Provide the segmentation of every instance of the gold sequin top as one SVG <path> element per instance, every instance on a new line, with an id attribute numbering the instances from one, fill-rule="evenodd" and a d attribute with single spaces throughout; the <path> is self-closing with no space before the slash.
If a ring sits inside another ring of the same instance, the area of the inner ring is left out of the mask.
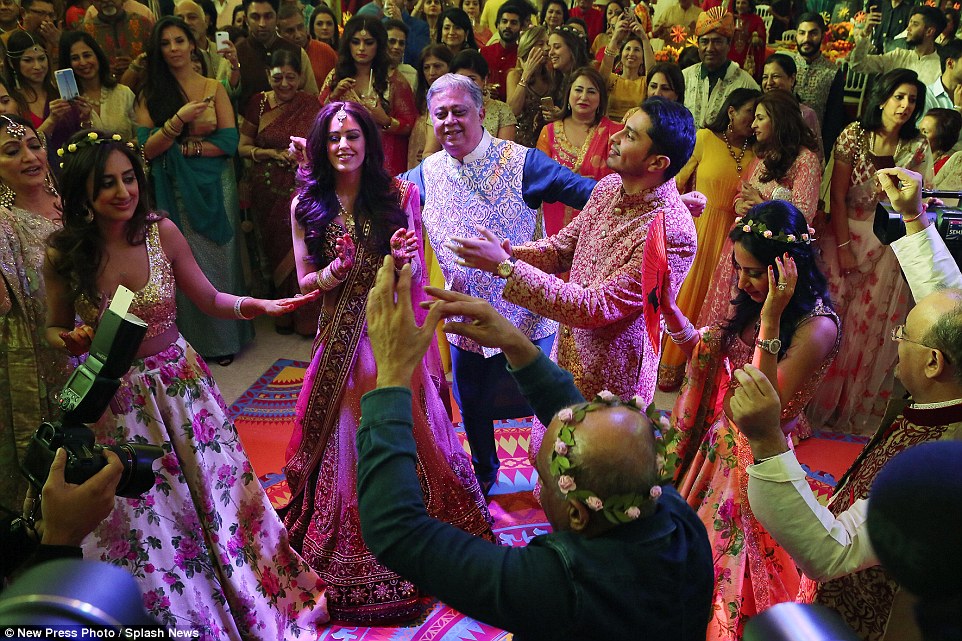
<path id="1" fill-rule="evenodd" d="M 136 292 L 129 311 L 147 323 L 148 328 L 144 341 L 159 335 L 174 325 L 176 318 L 176 282 L 169 261 L 163 251 L 160 240 L 158 223 L 149 224 L 146 243 L 149 265 L 149 272 L 147 284 L 143 288 Z M 76 304 L 77 311 L 85 323 L 95 326 L 100 316 L 101 306 L 89 301 L 85 295 L 80 295 Z"/>

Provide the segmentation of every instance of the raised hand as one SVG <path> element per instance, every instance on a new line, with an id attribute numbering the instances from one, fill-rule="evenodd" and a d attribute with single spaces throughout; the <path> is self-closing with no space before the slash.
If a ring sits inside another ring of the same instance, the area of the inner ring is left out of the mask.
<path id="1" fill-rule="evenodd" d="M 498 264 L 510 257 L 511 253 L 511 246 L 508 240 L 501 241 L 493 232 L 480 225 L 476 227 L 480 236 L 476 238 L 453 237 L 443 245 L 452 251 L 458 258 L 456 262 L 460 265 L 479 269 L 492 273 L 496 273 Z"/>
<path id="2" fill-rule="evenodd" d="M 783 257 L 775 257 L 779 273 L 776 281 L 774 266 L 768 266 L 768 279 L 769 289 L 761 311 L 761 318 L 770 320 L 777 325 L 782 313 L 793 296 L 798 279 L 797 269 L 793 258 L 786 253 Z"/>
<path id="3" fill-rule="evenodd" d="M 416 233 L 412 230 L 410 231 L 400 227 L 392 236 L 390 242 L 391 254 L 394 260 L 396 267 L 400 268 L 414 258 L 418 253 L 419 244 Z"/>
<path id="4" fill-rule="evenodd" d="M 353 266 L 356 253 L 356 248 L 352 238 L 349 234 L 345 234 L 337 239 L 335 247 L 337 255 L 333 262 L 333 268 L 337 274 L 346 274 Z"/>
<path id="5" fill-rule="evenodd" d="M 94 329 L 88 325 L 82 325 L 68 332 L 62 332 L 58 335 L 64 342 L 66 348 L 73 356 L 79 356 L 87 353 L 89 350 L 95 335 Z"/>

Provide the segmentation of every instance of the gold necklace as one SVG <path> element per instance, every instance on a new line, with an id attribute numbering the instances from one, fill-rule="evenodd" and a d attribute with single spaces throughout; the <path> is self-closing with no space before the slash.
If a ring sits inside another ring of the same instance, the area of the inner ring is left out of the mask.
<path id="1" fill-rule="evenodd" d="M 739 176 L 741 175 L 743 169 L 742 165 L 742 161 L 746 153 L 750 138 L 746 137 L 741 148 L 741 154 L 737 156 L 736 155 L 733 148 L 728 139 L 727 132 L 722 132 L 722 137 L 725 143 L 729 153 L 735 162 L 736 164 L 736 169 Z"/>

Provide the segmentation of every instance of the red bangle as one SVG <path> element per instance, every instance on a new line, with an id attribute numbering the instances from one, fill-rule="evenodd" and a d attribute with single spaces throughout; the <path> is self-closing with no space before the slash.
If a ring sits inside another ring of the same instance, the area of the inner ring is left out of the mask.
<path id="1" fill-rule="evenodd" d="M 911 218 L 907 219 L 903 218 L 903 223 L 910 223 L 915 221 L 922 216 L 927 212 L 927 205 L 923 202 L 921 211 L 916 215 Z"/>

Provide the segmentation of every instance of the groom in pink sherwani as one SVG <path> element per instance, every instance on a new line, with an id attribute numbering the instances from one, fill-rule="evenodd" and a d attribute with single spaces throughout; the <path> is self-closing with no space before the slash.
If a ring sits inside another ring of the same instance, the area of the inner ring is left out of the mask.
<path id="1" fill-rule="evenodd" d="M 448 243 L 464 264 L 505 277 L 504 299 L 562 323 L 551 354 L 560 366 L 572 372 L 578 388 L 587 399 L 606 389 L 624 398 L 640 395 L 646 404 L 653 399 L 659 361 L 647 333 L 643 311 L 647 303 L 642 285 L 643 255 L 650 224 L 657 215 L 663 213 L 671 287 L 677 293 L 693 262 L 696 246 L 696 231 L 690 210 L 679 194 L 673 178 L 689 160 L 696 139 L 693 118 L 685 106 L 656 97 L 648 99 L 629 117 L 623 130 L 613 135 L 607 164 L 615 173 L 599 180 L 582 212 L 555 236 L 513 247 L 481 227 L 481 238 L 452 238 Z M 537 452 L 545 428 L 537 424 L 532 431 L 531 451 Z M 568 282 L 555 275 L 570 271 Z"/>

